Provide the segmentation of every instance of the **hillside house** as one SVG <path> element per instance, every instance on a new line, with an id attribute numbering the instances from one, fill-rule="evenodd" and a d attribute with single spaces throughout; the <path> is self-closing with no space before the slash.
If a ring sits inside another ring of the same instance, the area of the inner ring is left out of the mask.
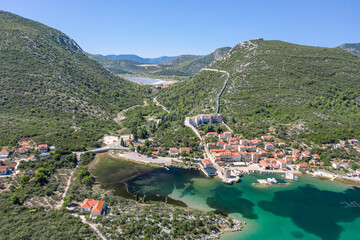
<path id="1" fill-rule="evenodd" d="M 246 150 L 250 152 L 256 151 L 256 146 L 254 145 L 250 145 L 252 146 L 248 146 L 247 145 Z"/>
<path id="2" fill-rule="evenodd" d="M 261 135 L 261 139 L 265 141 L 270 141 L 271 139 L 271 137 L 266 135 L 262 136 Z"/>
<path id="3" fill-rule="evenodd" d="M 332 167 L 335 169 L 341 169 L 342 167 L 339 163 L 335 162 L 332 162 Z"/>
<path id="4" fill-rule="evenodd" d="M 311 157 L 311 153 L 309 151 L 306 151 L 302 152 L 303 159 L 304 158 L 310 158 Z"/>
<path id="5" fill-rule="evenodd" d="M 37 151 L 40 151 L 42 153 L 47 153 L 48 151 L 48 145 L 46 144 L 40 144 L 39 146 L 38 144 Z"/>
<path id="6" fill-rule="evenodd" d="M 219 134 L 218 137 L 220 140 L 226 139 L 225 134 Z"/>
<path id="7" fill-rule="evenodd" d="M 11 152 L 10 150 L 2 150 L 0 156 L 0 158 L 4 158 L 2 159 L 7 158 L 10 156 Z"/>
<path id="8" fill-rule="evenodd" d="M 26 154 L 29 153 L 29 148 L 24 147 L 20 147 L 19 149 L 18 147 L 18 151 L 20 155 Z"/>
<path id="9" fill-rule="evenodd" d="M 9 170 L 7 166 L 0 166 L 0 175 L 4 175 L 8 174 Z"/>
<path id="10" fill-rule="evenodd" d="M 356 139 L 349 139 L 348 142 L 350 145 L 358 144 L 358 140 Z"/>
<path id="11" fill-rule="evenodd" d="M 192 148 L 188 147 L 182 147 L 178 150 L 181 150 L 179 152 L 181 153 L 185 151 L 187 153 L 185 154 L 190 154 L 192 150 Z"/>
<path id="12" fill-rule="evenodd" d="M 206 137 L 212 137 L 217 138 L 218 137 L 218 133 L 216 132 L 208 132 L 206 135 Z"/>
<path id="13" fill-rule="evenodd" d="M 217 147 L 220 148 L 224 148 L 224 146 L 225 142 L 221 141 L 220 141 L 217 143 Z"/>
<path id="14" fill-rule="evenodd" d="M 230 132 L 225 132 L 223 133 L 226 139 L 227 138 L 231 138 L 232 137 L 232 133 Z"/>
<path id="15" fill-rule="evenodd" d="M 85 199 L 82 204 L 81 207 L 81 212 L 90 212 L 90 215 L 95 216 L 105 215 L 106 206 L 106 202 L 102 200 L 98 201 L 94 199 Z"/>
<path id="16" fill-rule="evenodd" d="M 232 150 L 233 148 L 234 147 L 230 144 L 224 144 L 224 149 L 227 150 Z"/>
<path id="17" fill-rule="evenodd" d="M 264 149 L 269 151 L 274 150 L 274 145 L 272 143 L 266 142 L 264 144 Z"/>
<path id="18" fill-rule="evenodd" d="M 169 150 L 169 154 L 172 155 L 177 155 L 178 153 L 178 148 L 172 147 L 174 148 L 170 148 Z"/>
<path id="19" fill-rule="evenodd" d="M 218 148 L 217 147 L 215 143 L 214 143 L 207 143 L 207 147 L 210 149 Z"/>
<path id="20" fill-rule="evenodd" d="M 337 149 L 343 149 L 344 147 L 344 145 L 339 143 L 339 144 L 334 145 L 334 148 Z"/>
<path id="21" fill-rule="evenodd" d="M 279 142 L 278 145 L 280 147 L 286 147 L 287 146 L 285 142 Z"/>
<path id="22" fill-rule="evenodd" d="M 238 142 L 241 144 L 245 146 L 249 146 L 250 145 L 250 141 L 246 139 L 242 139 Z"/>

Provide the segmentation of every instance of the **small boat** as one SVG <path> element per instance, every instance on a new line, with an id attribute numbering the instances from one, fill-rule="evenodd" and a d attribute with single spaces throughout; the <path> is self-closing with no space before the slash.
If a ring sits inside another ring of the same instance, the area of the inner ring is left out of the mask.
<path id="1" fill-rule="evenodd" d="M 276 184 L 277 182 L 278 181 L 274 178 L 267 178 L 267 180 L 266 181 L 270 184 Z"/>
<path id="2" fill-rule="evenodd" d="M 233 184 L 233 182 L 228 180 L 223 179 L 222 182 L 226 184 L 231 185 Z"/>

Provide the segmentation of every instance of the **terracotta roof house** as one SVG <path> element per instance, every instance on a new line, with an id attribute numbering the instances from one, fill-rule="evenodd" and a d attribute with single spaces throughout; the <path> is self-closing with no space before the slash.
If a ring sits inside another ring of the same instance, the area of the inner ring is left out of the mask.
<path id="1" fill-rule="evenodd" d="M 94 199 L 85 199 L 82 204 L 81 207 L 81 212 L 90 212 L 90 215 L 95 216 L 99 216 L 104 214 L 106 209 L 106 202 L 102 200 L 98 201 Z"/>
<path id="2" fill-rule="evenodd" d="M 352 145 L 353 144 L 357 144 L 358 142 L 358 140 L 356 139 L 350 139 L 349 138 L 348 143 Z"/>
<path id="3" fill-rule="evenodd" d="M 2 150 L 1 153 L 0 158 L 8 158 L 11 152 L 10 150 Z"/>
<path id="4" fill-rule="evenodd" d="M 261 135 L 261 139 L 265 140 L 263 141 L 267 141 L 271 140 L 271 137 L 266 135 L 262 136 Z"/>
<path id="5" fill-rule="evenodd" d="M 29 148 L 21 147 L 19 148 L 18 149 L 19 154 L 22 154 L 20 155 L 25 154 L 29 153 Z"/>
<path id="6" fill-rule="evenodd" d="M 174 148 L 170 148 L 169 153 L 170 155 L 174 155 L 178 154 L 178 148 L 172 147 Z"/>
<path id="7" fill-rule="evenodd" d="M 192 148 L 188 147 L 180 147 L 180 152 L 181 154 L 184 150 L 186 153 L 186 154 L 190 154 L 190 153 L 192 150 Z"/>
<path id="8" fill-rule="evenodd" d="M 260 160 L 260 164 L 262 164 L 262 166 L 266 169 L 270 169 L 270 164 L 268 163 L 264 160 Z"/>
<path id="9" fill-rule="evenodd" d="M 8 174 L 8 167 L 6 166 L 0 166 L 0 175 L 4 175 Z"/>
<path id="10" fill-rule="evenodd" d="M 46 153 L 48 150 L 48 145 L 46 144 L 42 144 L 38 145 L 38 146 L 37 150 L 43 153 Z"/>

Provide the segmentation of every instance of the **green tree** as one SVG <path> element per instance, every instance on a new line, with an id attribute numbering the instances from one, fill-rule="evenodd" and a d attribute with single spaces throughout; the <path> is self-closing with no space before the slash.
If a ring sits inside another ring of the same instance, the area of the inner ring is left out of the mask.
<path id="1" fill-rule="evenodd" d="M 22 204 L 21 198 L 19 194 L 16 193 L 14 194 L 10 197 L 10 201 L 14 204 L 18 204 L 18 205 Z"/>
<path id="2" fill-rule="evenodd" d="M 29 182 L 30 178 L 30 176 L 28 175 L 24 175 L 20 178 L 19 183 L 23 185 Z"/>

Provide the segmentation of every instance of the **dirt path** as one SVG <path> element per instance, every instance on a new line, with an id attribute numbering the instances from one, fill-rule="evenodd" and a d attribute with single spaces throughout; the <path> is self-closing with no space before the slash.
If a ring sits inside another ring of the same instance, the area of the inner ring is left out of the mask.
<path id="1" fill-rule="evenodd" d="M 122 120 L 123 120 L 127 117 L 125 117 L 125 113 L 129 110 L 137 107 L 145 107 L 149 105 L 145 100 L 143 105 L 135 105 L 131 107 L 124 109 L 120 112 L 118 113 L 117 117 L 113 119 L 114 121 L 120 125 Z"/>
<path id="2" fill-rule="evenodd" d="M 170 113 L 170 111 L 164 106 L 158 102 L 156 98 L 157 98 L 156 96 L 154 99 L 153 97 L 153 102 L 155 102 L 156 106 L 158 106 L 162 107 L 162 109 L 168 113 Z"/>
<path id="3" fill-rule="evenodd" d="M 71 171 L 69 178 L 67 181 L 66 187 L 64 192 L 62 196 L 62 198 L 60 202 L 56 207 L 56 209 L 59 209 L 62 205 L 64 201 L 64 199 L 70 186 L 72 177 L 74 172 L 75 171 Z"/>
<path id="4" fill-rule="evenodd" d="M 86 224 L 90 226 L 102 240 L 107 240 L 107 238 L 97 229 L 96 224 L 88 222 L 85 217 L 86 216 L 81 215 L 83 216 L 77 215 L 79 214 L 74 214 L 74 216 L 80 217 L 80 218 L 84 224 Z"/>

